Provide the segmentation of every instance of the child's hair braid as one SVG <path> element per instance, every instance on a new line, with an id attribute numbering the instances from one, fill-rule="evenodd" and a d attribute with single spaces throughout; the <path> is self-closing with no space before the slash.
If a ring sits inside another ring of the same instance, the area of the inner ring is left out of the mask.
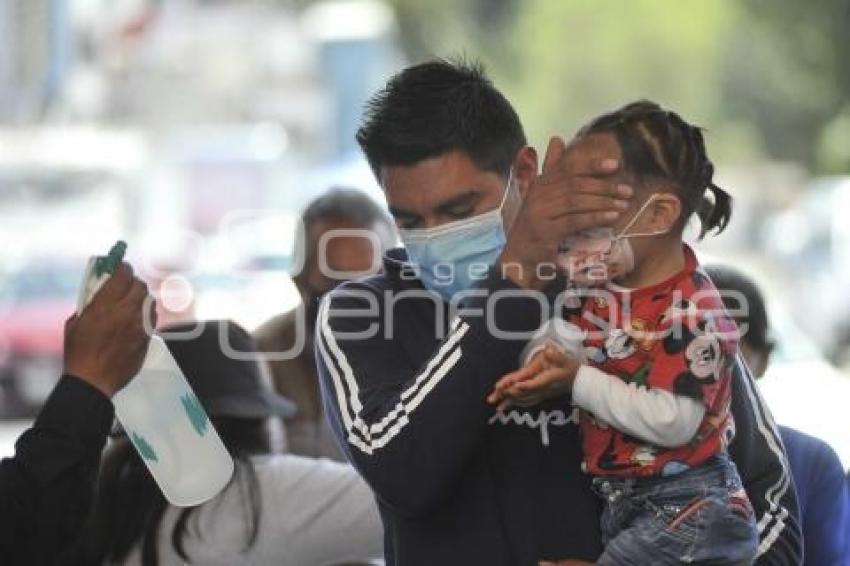
<path id="1" fill-rule="evenodd" d="M 702 129 L 686 122 L 676 113 L 669 111 L 650 101 L 642 100 L 627 105 L 613 112 L 598 117 L 579 131 L 578 136 L 607 132 L 615 134 L 621 148 L 626 172 L 634 176 L 636 181 L 663 180 L 673 183 L 682 202 L 683 212 L 679 222 L 679 229 L 683 228 L 688 218 L 696 212 L 701 221 L 700 239 L 711 230 L 721 233 L 726 227 L 732 214 L 732 197 L 713 182 L 714 166 L 707 155 Z"/>

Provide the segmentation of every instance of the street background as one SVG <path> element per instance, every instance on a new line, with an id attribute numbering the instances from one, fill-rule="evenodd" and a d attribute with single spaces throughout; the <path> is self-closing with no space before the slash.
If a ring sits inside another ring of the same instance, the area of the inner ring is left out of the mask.
<path id="1" fill-rule="evenodd" d="M 73 311 L 86 256 L 107 251 L 116 238 L 128 240 L 131 260 L 163 303 L 162 322 L 193 318 L 231 318 L 251 329 L 273 314 L 295 307 L 298 300 L 290 276 L 296 218 L 305 203 L 333 185 L 354 186 L 383 199 L 353 138 L 365 98 L 402 66 L 433 56 L 464 55 L 482 60 L 495 82 L 517 107 L 533 144 L 542 150 L 551 134 L 570 136 L 591 117 L 638 98 L 651 98 L 705 127 L 709 152 L 719 170 L 718 183 L 736 198 L 733 220 L 727 232 L 698 245 L 705 259 L 732 263 L 755 277 L 768 293 L 779 351 L 763 387 L 779 420 L 827 439 L 850 468 L 850 412 L 843 407 L 850 399 L 850 57 L 850 8 L 844 0 L 804 3 L 788 0 L 609 1 L 513 0 L 0 0 L 0 414 L 0 452 L 6 454 L 54 383 L 60 367 L 62 321 Z"/>

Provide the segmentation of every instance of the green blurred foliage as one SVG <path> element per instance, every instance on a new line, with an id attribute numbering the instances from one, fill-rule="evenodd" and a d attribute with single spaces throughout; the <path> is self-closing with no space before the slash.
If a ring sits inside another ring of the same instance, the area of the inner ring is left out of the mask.
<path id="1" fill-rule="evenodd" d="M 734 33 L 727 48 L 723 91 L 730 119 L 748 120 L 757 124 L 768 152 L 773 157 L 796 160 L 817 168 L 841 167 L 840 163 L 826 161 L 821 157 L 848 152 L 846 148 L 830 147 L 830 125 L 837 121 L 841 128 L 841 111 L 846 109 L 850 99 L 850 3 L 846 0 L 818 0 L 814 2 L 801 2 L 794 0 L 746 0 L 741 16 L 734 24 Z M 843 165 L 844 171 L 850 171 L 850 162 L 845 158 Z M 837 140 L 842 136 L 833 133 L 831 137 Z"/>
<path id="2" fill-rule="evenodd" d="M 402 42 L 412 62 L 436 55 L 468 54 L 483 59 L 495 81 L 516 105 L 534 145 L 543 146 L 551 134 L 570 135 L 591 117 L 637 98 L 650 98 L 678 111 L 688 120 L 707 127 L 709 148 L 714 157 L 727 163 L 768 157 L 798 161 L 818 171 L 850 171 L 850 152 L 845 144 L 850 137 L 850 34 L 850 3 L 846 0 L 820 0 L 806 3 L 795 0 L 690 0 L 684 3 L 668 0 L 429 0 L 391 0 L 398 13 Z"/>
<path id="3" fill-rule="evenodd" d="M 687 2 L 666 2 L 655 0 L 636 0 L 625 2 L 567 2 L 533 0 L 523 4 L 511 41 L 520 54 L 521 64 L 507 77 L 506 84 L 521 108 L 531 137 L 538 140 L 553 133 L 571 134 L 592 116 L 639 98 L 649 98 L 676 109 L 696 123 L 711 124 L 718 113 L 717 96 L 705 96 L 705 87 L 718 79 L 719 54 L 712 46 L 730 18 L 725 3 L 709 0 L 695 0 Z"/>
<path id="4" fill-rule="evenodd" d="M 463 54 L 480 56 L 489 34 L 496 33 L 495 27 L 498 19 L 482 14 L 481 7 L 484 2 L 480 0 L 389 0 L 396 11 L 400 29 L 400 38 L 407 53 L 413 62 L 433 57 Z M 502 12 L 508 3 L 500 1 L 491 1 L 497 13 Z"/>
<path id="5" fill-rule="evenodd" d="M 819 171 L 833 174 L 850 172 L 850 104 L 848 104 L 840 115 L 831 121 L 822 131 L 817 149 L 816 161 Z"/>

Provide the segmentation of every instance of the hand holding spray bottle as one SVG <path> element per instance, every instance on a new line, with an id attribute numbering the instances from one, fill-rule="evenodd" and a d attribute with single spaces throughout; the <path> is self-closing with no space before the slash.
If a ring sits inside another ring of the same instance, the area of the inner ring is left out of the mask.
<path id="1" fill-rule="evenodd" d="M 214 497 L 227 485 L 234 471 L 234 463 L 200 403 L 162 339 L 154 334 L 150 340 L 148 351 L 139 374 L 112 398 L 117 418 L 167 500 L 175 506 L 191 506 L 200 504 Z M 76 308 L 79 314 L 122 262 L 127 246 L 123 241 L 118 241 L 106 256 L 90 257 Z"/>

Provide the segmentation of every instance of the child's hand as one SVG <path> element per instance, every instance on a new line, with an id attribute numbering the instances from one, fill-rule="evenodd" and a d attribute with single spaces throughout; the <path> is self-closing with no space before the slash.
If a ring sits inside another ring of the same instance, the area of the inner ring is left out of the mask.
<path id="1" fill-rule="evenodd" d="M 497 410 L 503 411 L 513 405 L 524 407 L 535 405 L 546 399 L 570 393 L 579 367 L 580 362 L 550 345 L 534 356 L 527 365 L 502 377 L 495 385 L 494 389 L 487 398 L 488 402 L 497 406 Z"/>

